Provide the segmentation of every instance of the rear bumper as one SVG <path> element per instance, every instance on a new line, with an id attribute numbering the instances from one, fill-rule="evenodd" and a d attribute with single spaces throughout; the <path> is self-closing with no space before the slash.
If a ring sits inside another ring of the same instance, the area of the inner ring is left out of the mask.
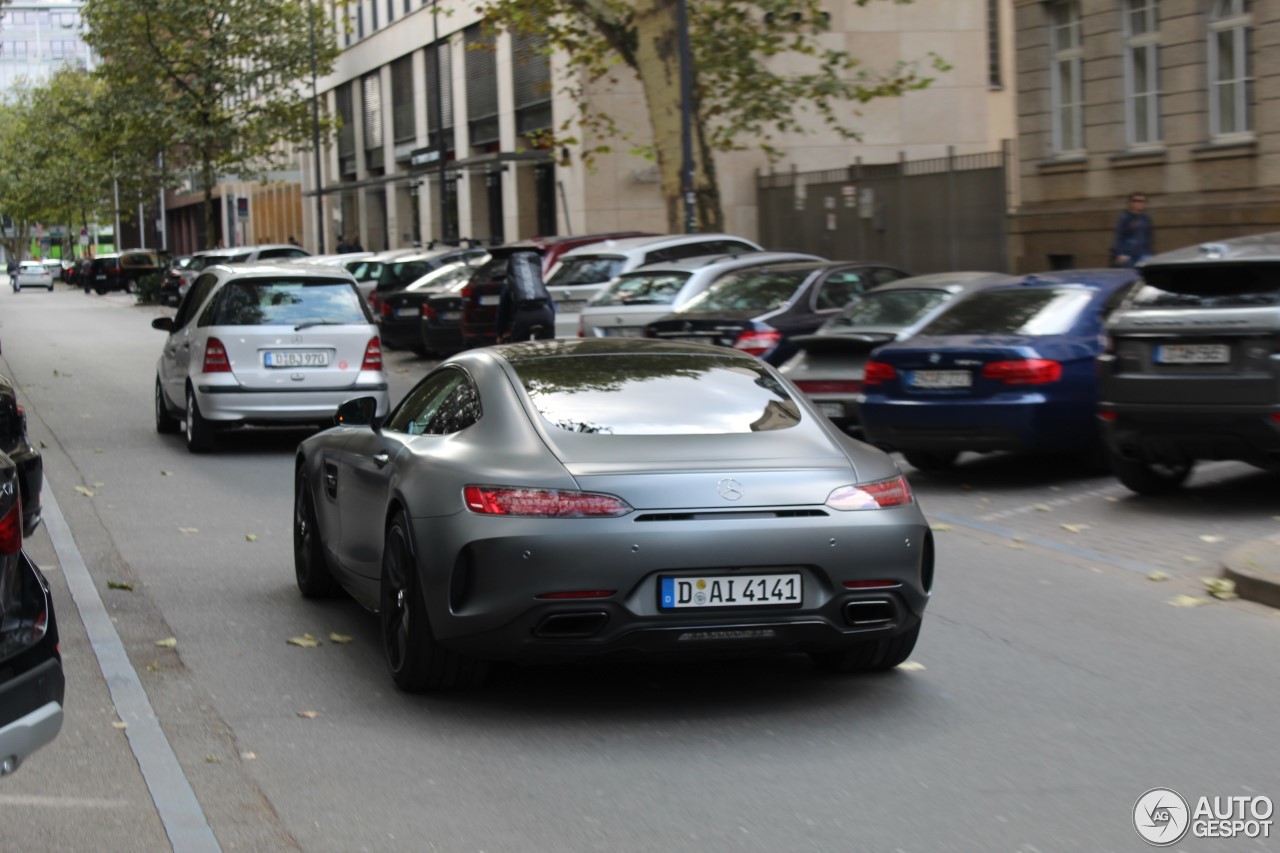
<path id="1" fill-rule="evenodd" d="M 210 385 L 200 384 L 196 386 L 196 395 L 201 414 L 205 419 L 230 425 L 235 424 L 265 425 L 298 423 L 303 424 L 327 423 L 331 421 L 339 405 L 349 399 L 366 396 L 373 396 L 378 400 L 377 415 L 382 417 L 389 411 L 389 396 L 387 384 L 383 382 L 375 385 L 356 385 L 341 389 L 313 390 L 249 390 L 238 386 Z"/>
<path id="2" fill-rule="evenodd" d="M 462 351 L 465 347 L 461 325 L 456 324 L 448 325 L 434 325 L 427 323 L 422 323 L 420 330 L 423 344 L 427 350 L 441 356 L 446 356 Z"/>
<path id="3" fill-rule="evenodd" d="M 1280 424 L 1272 420 L 1273 416 L 1280 417 L 1280 406 L 1251 405 L 1247 406 L 1203 406 L 1101 403 L 1098 412 L 1110 415 L 1115 420 L 1099 419 L 1102 435 L 1109 446 L 1121 455 L 1132 458 L 1154 458 L 1204 460 L 1220 459 L 1239 460 L 1266 467 L 1280 466 Z"/>
<path id="4" fill-rule="evenodd" d="M 860 406 L 861 423 L 868 442 L 902 451 L 1051 451 L 1084 450 L 1096 445 L 1098 438 L 1092 404 L 1078 401 L 1054 401 L 1039 393 L 1027 393 L 983 400 L 909 399 L 890 399 L 869 393 Z"/>
<path id="5" fill-rule="evenodd" d="M 378 326 L 382 342 L 388 346 L 400 348 L 417 346 L 421 344 L 421 320 L 418 316 L 411 319 L 380 320 Z"/>

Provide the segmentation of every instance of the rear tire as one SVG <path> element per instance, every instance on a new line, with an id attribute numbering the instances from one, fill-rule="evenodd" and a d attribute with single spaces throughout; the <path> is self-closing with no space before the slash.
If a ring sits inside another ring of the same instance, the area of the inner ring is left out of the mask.
<path id="1" fill-rule="evenodd" d="M 157 375 L 155 386 L 155 411 L 156 431 L 161 434 L 175 434 L 180 431 L 181 423 L 170 413 L 164 395 L 159 377 Z"/>
<path id="2" fill-rule="evenodd" d="M 908 659 L 918 639 L 921 623 L 917 622 L 914 627 L 895 636 L 886 639 L 863 641 L 839 651 L 811 653 L 810 657 L 820 670 L 836 673 L 882 672 L 896 667 Z"/>
<path id="3" fill-rule="evenodd" d="M 1129 459 L 1109 448 L 1108 453 L 1110 469 L 1123 485 L 1135 493 L 1146 496 L 1152 496 L 1168 494 L 1178 490 L 1185 482 L 1193 470 L 1194 461 L 1185 461 L 1177 463 L 1155 463 L 1139 459 Z"/>
<path id="4" fill-rule="evenodd" d="M 204 453 L 213 450 L 216 442 L 216 434 L 214 426 L 201 415 L 193 390 L 188 387 L 187 394 L 185 429 L 186 444 L 191 453 Z"/>
<path id="5" fill-rule="evenodd" d="M 912 451 L 903 453 L 907 462 L 917 469 L 923 471 L 937 471 L 944 470 L 953 466 L 959 454 L 953 451 Z"/>
<path id="6" fill-rule="evenodd" d="M 399 512 L 388 527 L 384 549 L 379 614 L 384 650 L 392 678 L 398 688 L 407 692 L 437 691 L 477 686 L 484 680 L 488 667 L 486 662 L 459 654 L 441 646 L 434 640 L 420 583 L 418 566 L 411 544 L 407 518 Z"/>
<path id="7" fill-rule="evenodd" d="M 47 289 L 50 293 L 54 291 L 54 286 L 52 282 L 48 287 Z"/>
<path id="8" fill-rule="evenodd" d="M 300 465 L 295 480 L 294 522 L 293 543 L 296 581 L 303 598 L 320 599 L 334 597 L 341 589 L 329 567 L 325 558 L 314 506 L 314 501 L 304 469 Z"/>

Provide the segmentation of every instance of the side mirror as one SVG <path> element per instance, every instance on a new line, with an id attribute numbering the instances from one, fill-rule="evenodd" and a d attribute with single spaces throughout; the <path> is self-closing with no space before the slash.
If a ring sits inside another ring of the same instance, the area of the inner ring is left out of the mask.
<path id="1" fill-rule="evenodd" d="M 174 327 L 174 320 L 170 317 L 160 317 L 153 319 L 151 324 L 152 328 L 168 332 L 172 331 Z"/>
<path id="2" fill-rule="evenodd" d="M 334 419 L 335 425 L 356 427 L 367 426 L 374 429 L 378 429 L 377 406 L 376 398 L 368 396 L 346 400 L 338 407 Z"/>

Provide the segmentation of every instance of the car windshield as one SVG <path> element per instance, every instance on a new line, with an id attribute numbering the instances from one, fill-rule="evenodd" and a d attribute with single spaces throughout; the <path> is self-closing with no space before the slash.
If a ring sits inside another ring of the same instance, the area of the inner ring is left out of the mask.
<path id="1" fill-rule="evenodd" d="M 1043 336 L 1064 334 L 1071 329 L 1086 306 L 1092 301 L 1094 292 L 1080 287 L 1038 287 L 1021 289 L 1003 289 L 980 292 L 961 300 L 923 328 L 919 335 L 1012 335 Z"/>
<path id="2" fill-rule="evenodd" d="M 727 274 L 702 293 L 695 297 L 679 311 L 683 312 L 708 312 L 753 310 L 761 312 L 773 311 L 786 306 L 810 273 L 804 271 L 786 271 L 762 269 Z"/>
<path id="3" fill-rule="evenodd" d="M 626 259 L 620 256 L 589 255 L 562 258 L 557 269 L 545 283 L 549 286 L 559 286 L 604 283 L 615 277 L 622 269 Z"/>
<path id="4" fill-rule="evenodd" d="M 336 324 L 364 324 L 368 322 L 355 289 L 348 281 L 319 279 L 294 280 L 280 279 L 241 279 L 229 283 L 222 289 L 212 325 L 284 325 L 295 326 L 303 324 L 331 325 Z"/>
<path id="5" fill-rule="evenodd" d="M 845 329 L 875 327 L 900 328 L 910 326 L 948 298 L 949 294 L 941 290 L 907 290 L 871 291 L 857 298 L 839 315 L 830 321 L 827 330 L 838 332 Z"/>
<path id="6" fill-rule="evenodd" d="M 1192 267 L 1177 269 L 1160 267 L 1142 271 L 1143 285 L 1130 296 L 1127 307 L 1139 308 L 1192 309 L 1271 307 L 1280 305 L 1280 284 L 1275 275 L 1277 267 L 1271 265 L 1233 267 L 1220 267 L 1211 271 Z"/>
<path id="7" fill-rule="evenodd" d="M 673 354 L 614 354 L 521 359 L 513 365 L 537 412 L 553 427 L 573 432 L 609 435 L 672 435 L 744 433 L 786 429 L 800 422 L 800 408 L 778 381 L 761 366 L 741 358 L 681 353 Z"/>
<path id="8" fill-rule="evenodd" d="M 671 305 L 690 276 L 688 272 L 639 272 L 622 276 L 605 289 L 592 301 L 593 306 Z"/>

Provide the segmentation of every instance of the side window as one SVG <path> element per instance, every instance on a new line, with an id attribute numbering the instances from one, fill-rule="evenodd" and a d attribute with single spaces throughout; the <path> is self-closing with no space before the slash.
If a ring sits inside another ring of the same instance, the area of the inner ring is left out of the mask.
<path id="1" fill-rule="evenodd" d="M 906 275 L 897 270 L 885 268 L 877 268 L 871 272 L 871 276 L 877 286 L 889 283 L 907 277 Z"/>
<path id="2" fill-rule="evenodd" d="M 837 310 L 842 308 L 865 289 L 866 283 L 864 276 L 852 270 L 836 271 L 829 275 L 821 285 L 816 297 L 815 304 L 816 310 L 820 311 Z"/>
<path id="3" fill-rule="evenodd" d="M 424 433 L 443 435 L 456 433 L 478 421 L 481 414 L 479 395 L 475 388 L 467 378 L 463 377 L 462 381 L 455 386 L 450 394 L 440 405 L 425 426 Z"/>
<path id="4" fill-rule="evenodd" d="M 200 328 L 209 327 L 212 323 L 218 307 L 223 300 L 225 289 L 217 292 L 215 298 L 209 299 L 203 311 L 200 312 L 196 325 Z"/>
<path id="5" fill-rule="evenodd" d="M 438 411 L 450 397 L 460 384 L 466 384 L 466 377 L 459 370 L 446 369 L 430 376 L 409 394 L 387 421 L 385 429 L 419 436 L 433 432 L 429 427 Z"/>
<path id="6" fill-rule="evenodd" d="M 290 258 L 297 257 L 296 250 L 285 248 L 278 248 L 276 249 L 266 249 L 261 251 L 259 255 L 259 259 Z"/>
<path id="7" fill-rule="evenodd" d="M 175 316 L 174 329 L 185 327 L 217 281 L 216 276 L 211 273 L 206 273 L 196 278 L 182 302 Z"/>

